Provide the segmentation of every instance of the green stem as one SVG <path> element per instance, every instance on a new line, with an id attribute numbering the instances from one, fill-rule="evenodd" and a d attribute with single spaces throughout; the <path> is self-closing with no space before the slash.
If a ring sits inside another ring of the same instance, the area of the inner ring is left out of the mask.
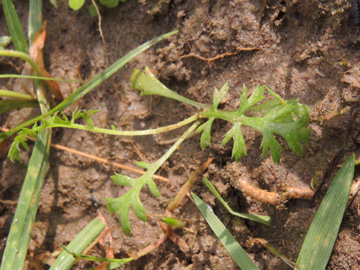
<path id="1" fill-rule="evenodd" d="M 146 135 L 157 134 L 170 131 L 179 128 L 197 120 L 199 118 L 198 114 L 196 114 L 182 121 L 175 124 L 170 125 L 153 129 L 144 130 L 130 131 L 115 130 L 102 128 L 92 127 L 84 125 L 74 124 L 70 125 L 66 124 L 51 124 L 50 128 L 60 127 L 63 128 L 68 128 L 84 130 L 93 132 L 97 132 L 111 135 L 126 136 L 141 136 Z"/>
<path id="2" fill-rule="evenodd" d="M 152 174 L 156 174 L 155 173 L 162 165 L 178 148 L 183 141 L 199 126 L 200 122 L 198 121 L 197 121 L 184 133 L 183 134 L 172 146 L 158 161 L 150 165 L 148 171 L 152 171 Z"/>
<path id="3" fill-rule="evenodd" d="M 52 115 L 59 111 L 64 109 L 72 104 L 84 96 L 97 86 L 107 79 L 136 56 L 158 42 L 168 37 L 177 33 L 179 31 L 173 31 L 157 37 L 143 44 L 130 52 L 123 57 L 118 60 L 102 72 L 86 83 L 79 88 L 73 93 L 65 99 L 59 104 L 47 113 L 43 114 L 23 123 L 12 129 L 7 132 L 0 135 L 0 142 L 4 141 L 4 140 L 17 132 L 23 128 L 31 125 L 38 121 L 44 119 L 48 116 Z M 4 56 L 25 57 L 21 59 L 28 59 L 30 64 L 35 62 L 30 58 L 30 56 L 23 53 L 16 52 L 12 51 L 4 50 L 0 52 L 0 56 Z M 8 54 L 4 53 L 8 51 Z"/>
<path id="4" fill-rule="evenodd" d="M 0 56 L 17 57 L 22 59 L 26 61 L 31 65 L 35 72 L 35 74 L 40 74 L 39 68 L 38 67 L 36 63 L 30 56 L 31 55 L 22 52 L 11 50 L 0 50 Z"/>
<path id="5" fill-rule="evenodd" d="M 13 74 L 2 74 L 1 73 L 0 78 L 12 78 L 31 79 L 46 80 L 53 81 L 70 82 L 74 82 L 79 83 L 82 81 L 76 80 L 67 79 L 55 78 L 40 76 L 25 75 Z"/>
<path id="6" fill-rule="evenodd" d="M 4 90 L 0 89 L 0 96 L 5 97 L 9 97 L 24 100 L 36 100 L 35 98 L 30 95 L 25 94 L 9 90 Z"/>

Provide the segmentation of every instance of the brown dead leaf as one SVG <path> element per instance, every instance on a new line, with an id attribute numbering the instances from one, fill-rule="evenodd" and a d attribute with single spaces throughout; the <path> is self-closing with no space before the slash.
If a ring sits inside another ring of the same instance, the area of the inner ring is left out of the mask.
<path id="1" fill-rule="evenodd" d="M 45 43 L 46 35 L 46 29 L 47 21 L 45 21 L 43 26 L 35 35 L 31 45 L 29 49 L 29 52 L 32 59 L 37 63 L 40 73 L 39 75 L 45 77 L 52 78 L 51 76 L 46 70 L 44 66 L 43 53 L 43 48 Z M 58 83 L 55 81 L 46 81 L 46 84 L 48 88 L 51 92 L 56 98 L 61 100 L 63 99 Z"/>

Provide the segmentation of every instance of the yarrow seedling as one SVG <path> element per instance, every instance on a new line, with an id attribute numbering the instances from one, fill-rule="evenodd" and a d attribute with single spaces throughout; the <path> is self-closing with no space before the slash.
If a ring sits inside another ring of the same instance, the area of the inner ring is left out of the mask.
<path id="1" fill-rule="evenodd" d="M 280 162 L 282 147 L 274 135 L 279 135 L 284 138 L 292 151 L 299 155 L 303 154 L 303 148 L 301 142 L 308 143 L 311 128 L 306 128 L 310 118 L 310 110 L 308 106 L 300 103 L 297 99 L 285 100 L 265 86 L 257 86 L 249 97 L 247 88 L 244 84 L 240 97 L 240 104 L 237 110 L 229 111 L 217 108 L 230 88 L 226 82 L 220 90 L 215 89 L 212 104 L 203 104 L 184 97 L 170 90 L 154 77 L 147 67 L 144 72 L 136 69 L 131 78 L 132 88 L 140 90 L 142 95 L 159 95 L 192 105 L 201 110 L 192 116 L 176 124 L 151 130 L 135 131 L 124 131 L 118 130 L 113 126 L 109 129 L 95 128 L 91 118 L 98 110 L 84 111 L 74 110 L 71 120 L 63 113 L 61 113 L 62 119 L 55 114 L 47 120 L 43 120 L 40 126 L 35 126 L 31 129 L 23 129 L 15 140 L 9 153 L 11 159 L 18 158 L 20 148 L 20 144 L 27 148 L 25 136 L 30 135 L 35 136 L 38 131 L 44 128 L 64 127 L 73 128 L 115 135 L 122 135 L 133 136 L 154 134 L 171 130 L 195 122 L 159 160 L 152 164 L 140 162 L 136 165 L 147 170 L 145 174 L 135 179 L 118 174 L 111 177 L 115 184 L 122 186 L 131 186 L 130 190 L 124 195 L 118 198 L 109 198 L 107 207 L 110 212 L 118 214 L 123 229 L 127 234 L 131 233 L 129 214 L 130 207 L 132 207 L 136 216 L 146 222 L 146 211 L 140 199 L 140 193 L 144 185 L 147 185 L 151 193 L 157 197 L 161 196 L 152 178 L 155 173 L 187 137 L 194 130 L 201 134 L 200 145 L 203 150 L 211 145 L 211 131 L 213 122 L 218 118 L 230 122 L 234 126 L 225 134 L 222 144 L 226 144 L 233 138 L 233 146 L 232 155 L 237 161 L 247 154 L 246 143 L 241 128 L 246 125 L 262 133 L 263 137 L 261 143 L 264 157 L 269 149 L 274 162 Z M 260 104 L 264 97 L 265 88 L 273 98 Z M 80 118 L 85 119 L 86 125 L 77 124 L 74 121 Z M 200 119 L 207 119 L 206 123 L 200 124 Z"/>

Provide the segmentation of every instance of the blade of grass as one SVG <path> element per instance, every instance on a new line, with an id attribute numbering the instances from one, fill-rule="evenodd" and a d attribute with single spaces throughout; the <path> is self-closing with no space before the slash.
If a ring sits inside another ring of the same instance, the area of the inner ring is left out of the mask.
<path id="1" fill-rule="evenodd" d="M 47 163 L 49 152 L 51 132 L 45 129 L 38 134 L 38 138 L 35 144 L 29 163 L 27 172 L 18 202 L 18 205 L 13 220 L 7 240 L 0 270 L 17 269 L 23 269 L 23 266 L 26 256 L 32 228 L 37 210 L 38 203 L 45 174 L 47 167 Z"/>
<path id="2" fill-rule="evenodd" d="M 21 93 L 9 90 L 0 90 L 0 96 L 3 97 L 9 97 L 24 100 L 35 100 L 33 96 L 26 94 Z"/>
<path id="3" fill-rule="evenodd" d="M 74 253 L 79 254 L 83 253 L 84 251 L 96 238 L 104 229 L 106 227 L 99 218 L 96 218 L 88 224 L 67 246 L 67 250 Z M 73 257 L 73 255 L 64 250 L 60 254 L 53 265 L 51 266 L 50 270 L 54 270 L 58 269 L 65 270 L 71 269 L 72 265 L 76 262 L 76 258 Z"/>
<path id="4" fill-rule="evenodd" d="M 7 132 L 0 135 L 0 143 L 7 138 L 20 130 L 24 127 L 31 125 L 38 121 L 43 119 L 46 117 L 66 108 L 84 96 L 112 75 L 126 64 L 136 56 L 150 47 L 162 40 L 168 37 L 177 33 L 179 31 L 173 31 L 157 37 L 145 43 L 118 60 L 102 72 L 86 83 L 78 89 L 72 94 L 54 108 L 44 115 L 39 116 L 32 119 L 21 124 L 15 128 L 10 130 Z"/>
<path id="5" fill-rule="evenodd" d="M 28 32 L 29 44 L 31 44 L 35 35 L 40 29 L 42 26 L 42 0 L 31 0 L 30 2 L 29 9 L 28 28 Z"/>
<path id="6" fill-rule="evenodd" d="M 38 135 L 30 160 L 20 196 L 15 214 L 8 237 L 0 270 L 11 269 L 23 269 L 26 256 L 30 240 L 32 230 L 38 208 L 38 204 L 46 172 L 48 168 L 48 161 L 51 138 L 51 129 L 43 129 Z M 44 87 L 40 82 L 36 80 L 36 90 L 38 100 L 42 114 L 47 113 L 50 107 L 49 102 L 47 99 Z M 41 18 L 41 9 L 39 13 L 32 14 Z"/>
<path id="7" fill-rule="evenodd" d="M 204 217 L 215 234 L 219 239 L 234 260 L 240 268 L 246 270 L 259 269 L 236 240 L 212 211 L 202 200 L 193 193 L 191 193 L 192 196 L 196 205 L 201 212 Z"/>
<path id="8" fill-rule="evenodd" d="M 41 76 L 26 75 L 12 74 L 2 74 L 1 73 L 0 78 L 23 78 L 23 79 L 27 78 L 34 79 L 45 80 L 54 81 L 69 82 L 73 82 L 80 83 L 80 81 L 78 80 L 65 79 L 59 78 L 52 78 Z"/>
<path id="9" fill-rule="evenodd" d="M 355 156 L 353 153 L 345 163 L 336 175 L 320 206 L 308 231 L 301 249 L 297 262 L 298 269 L 315 270 L 325 269 L 332 252 L 343 217 L 353 178 L 354 172 L 354 166 Z"/>
<path id="10" fill-rule="evenodd" d="M 17 50 L 24 53 L 28 53 L 28 47 L 26 37 L 21 26 L 21 24 L 17 14 L 14 6 L 11 0 L 3 0 L 2 2 L 8 28 L 10 33 L 12 37 L 12 39 L 16 49 Z"/>
<path id="11" fill-rule="evenodd" d="M 262 223 L 268 226 L 272 225 L 271 224 L 271 217 L 262 215 L 258 215 L 244 214 L 233 211 L 228 205 L 222 198 L 216 189 L 206 177 L 204 175 L 203 180 L 206 185 L 215 196 L 229 212 L 233 215 L 238 217 L 247 219 Z"/>
<path id="12" fill-rule="evenodd" d="M 4 101 L 0 101 L 0 114 L 1 114 L 7 111 L 14 110 L 25 107 L 38 107 L 39 105 L 40 104 L 36 101 L 38 100 L 2 100 Z"/>

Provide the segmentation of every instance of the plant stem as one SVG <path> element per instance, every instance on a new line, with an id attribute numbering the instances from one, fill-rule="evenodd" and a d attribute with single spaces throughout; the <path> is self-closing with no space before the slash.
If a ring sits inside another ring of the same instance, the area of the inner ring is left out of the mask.
<path id="1" fill-rule="evenodd" d="M 30 95 L 17 92 L 9 90 L 4 90 L 0 89 L 0 96 L 3 97 L 9 97 L 24 100 L 36 100 L 35 98 Z"/>
<path id="2" fill-rule="evenodd" d="M 170 125 L 153 129 L 144 130 L 130 131 L 117 130 L 101 128 L 86 126 L 88 125 L 72 124 L 71 125 L 65 124 L 51 124 L 50 128 L 60 127 L 63 128 L 70 128 L 84 130 L 93 132 L 97 132 L 105 134 L 123 136 L 139 136 L 146 135 L 157 134 L 170 131 L 179 128 L 197 120 L 199 118 L 198 114 L 196 114 L 182 121 L 175 124 Z"/>
<path id="3" fill-rule="evenodd" d="M 40 74 L 40 72 L 36 63 L 30 56 L 31 55 L 22 52 L 11 50 L 0 50 L 0 56 L 17 57 L 22 59 L 26 61 L 31 65 L 35 72 L 35 74 Z"/>
<path id="4" fill-rule="evenodd" d="M 149 166 L 149 171 L 153 170 L 153 175 L 162 165 L 178 148 L 183 141 L 199 126 L 200 122 L 198 121 L 197 121 L 184 133 L 183 134 L 172 146 L 159 160 Z"/>
<path id="5" fill-rule="evenodd" d="M 0 78 L 17 78 L 26 79 L 24 78 L 43 80 L 53 81 L 70 82 L 74 82 L 79 83 L 82 81 L 78 80 L 65 79 L 59 78 L 55 78 L 40 76 L 25 75 L 13 74 L 2 74 L 1 73 Z"/>

